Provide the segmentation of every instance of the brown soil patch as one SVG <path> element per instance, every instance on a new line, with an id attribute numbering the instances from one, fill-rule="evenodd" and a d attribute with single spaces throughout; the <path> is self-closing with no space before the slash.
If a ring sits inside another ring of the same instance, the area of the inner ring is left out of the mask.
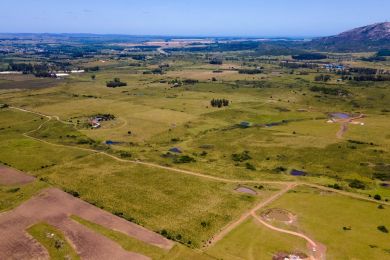
<path id="1" fill-rule="evenodd" d="M 150 259 L 140 254 L 126 251 L 115 242 L 102 235 L 93 231 L 69 218 L 72 214 L 87 220 L 120 232 L 152 245 L 167 249 L 172 248 L 173 242 L 155 233 L 137 225 L 120 218 L 72 196 L 58 189 L 51 188 L 43 191 L 38 195 L 11 211 L 0 214 L 0 259 L 48 259 L 48 254 L 43 247 L 26 233 L 26 229 L 30 226 L 40 222 L 45 222 L 59 229 L 71 243 L 82 259 Z"/>
<path id="2" fill-rule="evenodd" d="M 23 173 L 15 169 L 3 166 L 0 165 L 0 185 L 20 185 L 29 183 L 34 181 L 35 178 L 26 174 Z"/>
<path id="3" fill-rule="evenodd" d="M 261 215 L 262 218 L 268 221 L 276 221 L 283 222 L 287 224 L 291 224 L 295 222 L 296 220 L 296 216 L 292 213 L 286 210 L 277 208 L 272 208 L 274 209 L 269 209 L 263 212 Z"/>

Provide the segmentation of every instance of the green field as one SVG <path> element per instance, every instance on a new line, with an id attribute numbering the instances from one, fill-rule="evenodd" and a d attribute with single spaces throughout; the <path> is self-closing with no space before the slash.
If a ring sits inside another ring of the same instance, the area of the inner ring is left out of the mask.
<path id="1" fill-rule="evenodd" d="M 297 224 L 286 228 L 302 231 L 321 243 L 327 246 L 327 256 L 331 259 L 384 259 L 388 258 L 390 253 L 389 249 L 390 235 L 382 232 L 376 227 L 381 226 L 390 227 L 390 208 L 387 204 L 383 209 L 378 208 L 379 204 L 375 203 L 367 202 L 309 188 L 299 188 L 288 193 L 272 204 L 268 207 L 275 208 L 283 208 L 297 215 Z M 343 230 L 344 226 L 351 230 Z"/>
<path id="2" fill-rule="evenodd" d="M 255 221 L 254 219 L 249 219 L 230 233 L 222 240 L 212 247 L 208 249 L 207 253 L 214 257 L 224 259 L 272 259 L 272 256 L 280 252 L 290 253 L 297 252 L 306 253 L 307 249 L 304 240 L 299 240 L 293 236 L 281 234 L 268 229 Z"/>

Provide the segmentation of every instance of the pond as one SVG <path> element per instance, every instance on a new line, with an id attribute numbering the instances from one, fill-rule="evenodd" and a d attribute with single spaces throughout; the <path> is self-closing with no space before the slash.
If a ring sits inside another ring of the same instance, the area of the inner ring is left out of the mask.
<path id="1" fill-rule="evenodd" d="M 235 191 L 242 193 L 250 194 L 252 195 L 256 195 L 257 193 L 256 191 L 247 187 L 244 187 L 242 186 L 235 189 Z"/>
<path id="2" fill-rule="evenodd" d="M 332 116 L 330 117 L 341 119 L 347 119 L 351 117 L 349 114 L 345 113 L 336 112 L 338 113 L 333 113 L 329 114 Z"/>
<path id="3" fill-rule="evenodd" d="M 290 174 L 294 176 L 305 176 L 307 173 L 303 171 L 292 169 L 294 170 L 291 170 Z"/>

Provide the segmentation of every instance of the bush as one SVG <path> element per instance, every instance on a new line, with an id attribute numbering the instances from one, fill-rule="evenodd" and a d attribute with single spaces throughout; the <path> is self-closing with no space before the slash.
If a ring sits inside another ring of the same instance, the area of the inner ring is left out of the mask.
<path id="1" fill-rule="evenodd" d="M 362 181 L 355 179 L 351 181 L 350 180 L 349 187 L 357 189 L 364 189 L 366 188 L 365 184 Z"/>
<path id="2" fill-rule="evenodd" d="M 377 195 L 374 195 L 374 199 L 377 200 L 381 200 L 381 196 L 379 194 L 375 194 Z"/>
<path id="3" fill-rule="evenodd" d="M 232 154 L 232 160 L 237 162 L 241 162 L 246 161 L 250 159 L 252 159 L 250 155 L 249 156 L 249 151 L 243 151 L 242 153 L 238 154 Z"/>
<path id="4" fill-rule="evenodd" d="M 193 158 L 187 155 L 184 155 L 174 158 L 174 163 L 188 163 L 195 162 L 197 161 Z"/>
<path id="5" fill-rule="evenodd" d="M 389 232 L 387 228 L 383 225 L 381 225 L 377 227 L 378 230 L 384 233 L 388 233 Z"/>
<path id="6" fill-rule="evenodd" d="M 278 173 L 284 172 L 287 171 L 287 168 L 283 167 L 284 166 L 279 166 L 275 168 L 274 171 Z"/>
<path id="7" fill-rule="evenodd" d="M 256 167 L 253 165 L 249 163 L 247 163 L 245 164 L 246 168 L 246 169 L 254 171 L 256 171 Z"/>
<path id="8" fill-rule="evenodd" d="M 121 151 L 120 153 L 120 157 L 123 158 L 131 158 L 132 156 L 133 155 L 129 152 L 125 151 Z"/>
<path id="9" fill-rule="evenodd" d="M 337 189 L 338 190 L 342 190 L 342 187 L 338 184 L 336 183 L 332 185 L 331 184 L 327 186 L 330 188 Z"/>
<path id="10" fill-rule="evenodd" d="M 200 81 L 193 79 L 184 79 L 182 82 L 185 84 L 192 85 L 197 83 Z"/>
<path id="11" fill-rule="evenodd" d="M 71 195 L 77 198 L 81 197 L 80 196 L 80 194 L 76 191 L 70 190 L 66 190 L 64 191 Z"/>

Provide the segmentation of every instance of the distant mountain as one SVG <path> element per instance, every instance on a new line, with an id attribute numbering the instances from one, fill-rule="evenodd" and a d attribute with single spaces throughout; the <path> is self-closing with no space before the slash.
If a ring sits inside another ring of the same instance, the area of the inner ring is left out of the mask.
<path id="1" fill-rule="evenodd" d="M 390 22 L 384 22 L 357 28 L 350 30 L 334 36 L 324 37 L 315 39 L 309 43 L 310 46 L 317 49 L 322 49 L 332 51 L 375 51 L 381 49 L 386 49 L 390 48 Z"/>

